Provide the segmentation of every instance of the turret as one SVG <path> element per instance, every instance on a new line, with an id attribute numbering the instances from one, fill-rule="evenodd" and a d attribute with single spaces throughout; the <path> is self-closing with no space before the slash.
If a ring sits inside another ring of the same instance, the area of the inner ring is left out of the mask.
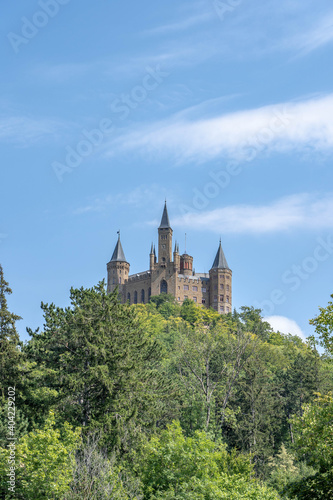
<path id="1" fill-rule="evenodd" d="M 179 250 L 179 246 L 177 242 L 175 242 L 175 244 L 173 256 L 174 267 L 175 271 L 180 272 L 180 259 Z"/>
<path id="2" fill-rule="evenodd" d="M 155 252 L 153 243 L 152 242 L 150 254 L 149 256 L 150 258 L 150 270 L 153 270 L 154 269 L 155 259 Z"/>
<path id="3" fill-rule="evenodd" d="M 107 275 L 108 273 L 107 290 L 110 294 L 118 285 L 119 289 L 119 292 L 122 293 L 122 285 L 127 282 L 129 273 L 130 265 L 126 260 L 120 239 L 120 232 L 118 232 L 118 240 L 111 258 L 107 265 Z"/>
<path id="4" fill-rule="evenodd" d="M 220 239 L 218 250 L 214 260 L 213 265 L 209 272 L 210 278 L 210 305 L 216 310 L 221 313 L 225 313 L 232 312 L 232 272 L 228 265 L 227 261 L 224 254 Z"/>
<path id="5" fill-rule="evenodd" d="M 166 202 L 165 200 L 165 204 L 160 225 L 158 229 L 158 235 L 159 239 L 158 244 L 158 263 L 161 267 L 165 267 L 168 263 L 172 261 L 172 237 L 173 231 L 170 225 L 167 208 Z"/>
<path id="6" fill-rule="evenodd" d="M 193 257 L 189 255 L 186 253 L 184 253 L 184 254 L 180 256 L 180 273 L 188 276 L 193 274 Z"/>

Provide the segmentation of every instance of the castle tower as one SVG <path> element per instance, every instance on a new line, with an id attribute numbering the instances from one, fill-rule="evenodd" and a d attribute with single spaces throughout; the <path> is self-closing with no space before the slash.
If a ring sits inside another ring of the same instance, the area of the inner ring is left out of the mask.
<path id="1" fill-rule="evenodd" d="M 175 242 L 174 252 L 173 254 L 174 270 L 179 273 L 180 271 L 180 259 L 179 250 L 179 246 L 177 242 Z"/>
<path id="2" fill-rule="evenodd" d="M 180 256 L 180 273 L 186 276 L 192 275 L 193 273 L 193 257 L 189 255 L 186 253 L 184 253 L 184 254 Z"/>
<path id="3" fill-rule="evenodd" d="M 210 280 L 210 306 L 221 313 L 225 313 L 232 312 L 232 272 L 229 267 L 222 248 L 220 239 L 219 247 L 211 269 L 209 272 Z"/>
<path id="4" fill-rule="evenodd" d="M 126 260 L 120 239 L 120 234 L 118 231 L 118 240 L 111 258 L 107 265 L 107 273 L 108 277 L 107 284 L 107 289 L 108 293 L 113 292 L 118 285 L 119 288 L 119 293 L 123 296 L 123 285 L 127 282 L 129 273 L 130 265 Z"/>
<path id="5" fill-rule="evenodd" d="M 150 270 L 153 270 L 155 266 L 154 267 L 156 260 L 155 249 L 153 244 L 152 242 L 151 248 L 150 255 L 149 253 L 150 261 Z"/>
<path id="6" fill-rule="evenodd" d="M 158 229 L 158 264 L 162 267 L 166 267 L 167 263 L 172 262 L 172 238 L 173 230 L 171 229 L 168 215 L 166 202 L 165 200 L 165 204 L 160 225 Z"/>

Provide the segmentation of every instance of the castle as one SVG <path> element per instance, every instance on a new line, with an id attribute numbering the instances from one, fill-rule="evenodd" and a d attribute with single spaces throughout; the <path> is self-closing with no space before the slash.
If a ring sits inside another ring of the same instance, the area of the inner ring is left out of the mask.
<path id="1" fill-rule="evenodd" d="M 172 239 L 173 231 L 170 225 L 166 202 L 164 208 L 160 225 L 158 229 L 158 258 L 157 258 L 154 244 L 152 244 L 149 257 L 150 261 L 149 270 L 137 274 L 129 275 L 130 265 L 126 260 L 120 239 L 120 235 L 118 232 L 118 240 L 111 258 L 107 265 L 107 287 L 109 294 L 118 286 L 122 303 L 130 302 L 130 304 L 147 303 L 151 296 L 167 293 L 172 294 L 181 305 L 187 298 L 206 307 L 211 307 L 220 313 L 227 313 L 232 311 L 232 272 L 228 265 L 220 242 L 214 261 L 209 273 L 195 273 L 193 266 L 193 257 L 186 253 L 179 255 L 179 244 L 175 243 L 174 250 L 172 256 Z"/>

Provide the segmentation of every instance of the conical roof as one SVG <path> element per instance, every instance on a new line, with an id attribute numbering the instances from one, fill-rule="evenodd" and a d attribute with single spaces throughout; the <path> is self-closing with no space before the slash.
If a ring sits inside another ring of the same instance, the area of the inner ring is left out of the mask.
<path id="1" fill-rule="evenodd" d="M 221 245 L 221 241 L 220 239 L 219 246 L 219 247 L 215 258 L 213 264 L 212 269 L 216 268 L 219 269 L 230 269 L 229 267 L 225 256 Z"/>
<path id="2" fill-rule="evenodd" d="M 168 214 L 166 200 L 165 203 L 164 208 L 161 221 L 159 228 L 160 229 L 165 229 L 171 228 L 170 225 Z"/>
<path id="3" fill-rule="evenodd" d="M 111 261 L 114 261 L 127 262 L 125 257 L 124 253 L 120 239 L 120 234 L 118 231 L 118 240 L 111 258 Z"/>

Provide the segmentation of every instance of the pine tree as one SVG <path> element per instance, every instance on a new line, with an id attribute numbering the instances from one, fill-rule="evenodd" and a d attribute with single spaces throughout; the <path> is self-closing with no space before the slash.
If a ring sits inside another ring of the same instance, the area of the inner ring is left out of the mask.
<path id="1" fill-rule="evenodd" d="M 22 319 L 18 315 L 11 313 L 8 309 L 6 296 L 12 293 L 12 291 L 4 277 L 2 265 L 0 263 L 0 363 L 1 397 L 3 401 L 6 396 L 8 386 L 15 386 L 17 382 L 17 377 L 19 372 L 18 368 L 21 355 L 21 344 L 18 333 L 15 326 L 16 321 Z"/>

